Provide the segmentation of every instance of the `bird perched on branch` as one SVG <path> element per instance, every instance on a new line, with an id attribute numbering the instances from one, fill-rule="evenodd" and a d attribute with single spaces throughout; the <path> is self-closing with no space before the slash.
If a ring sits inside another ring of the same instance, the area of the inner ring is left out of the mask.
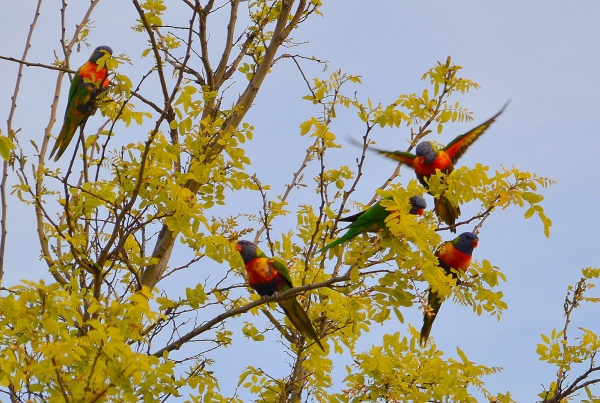
<path id="1" fill-rule="evenodd" d="M 438 259 L 439 263 L 439 267 L 443 269 L 447 275 L 451 275 L 456 278 L 456 273 L 451 271 L 451 268 L 461 272 L 465 272 L 468 268 L 471 262 L 473 249 L 477 247 L 479 238 L 473 232 L 464 232 L 453 240 L 442 243 L 436 251 L 435 255 Z M 424 320 L 420 335 L 420 344 L 424 345 L 430 333 L 434 321 L 441 306 L 442 302 L 437 293 L 429 289 L 428 297 L 428 309 L 424 314 Z"/>
<path id="2" fill-rule="evenodd" d="M 247 280 L 250 286 L 261 296 L 270 296 L 276 293 L 280 293 L 293 288 L 288 269 L 284 263 L 276 259 L 267 257 L 254 243 L 244 240 L 239 240 L 236 245 L 236 249 L 242 256 L 247 274 Z M 286 315 L 297 330 L 304 335 L 314 340 L 321 349 L 325 351 L 314 328 L 307 314 L 300 305 L 294 295 L 277 303 L 283 309 Z"/>
<path id="3" fill-rule="evenodd" d="M 96 100 L 98 96 L 108 89 L 110 82 L 107 76 L 108 72 L 104 63 L 98 64 L 99 60 L 107 55 L 112 55 L 112 49 L 107 46 L 99 46 L 94 51 L 88 61 L 78 69 L 71 82 L 63 125 L 52 150 L 49 157 L 50 158 L 56 153 L 54 161 L 58 161 L 70 143 L 78 127 L 83 128 L 88 118 L 95 113 L 96 107 Z"/>
<path id="4" fill-rule="evenodd" d="M 369 232 L 376 232 L 382 229 L 386 228 L 385 220 L 391 212 L 381 205 L 379 201 L 365 211 L 346 217 L 340 218 L 340 221 L 352 223 L 347 227 L 348 231 L 343 236 L 337 239 L 315 253 L 321 253 L 340 244 L 348 241 L 362 233 Z M 427 206 L 425 199 L 423 197 L 414 195 L 409 200 L 411 205 L 410 214 L 422 215 Z"/>
<path id="5" fill-rule="evenodd" d="M 443 148 L 439 149 L 429 141 L 420 142 L 415 149 L 416 154 L 400 151 L 388 151 L 370 147 L 368 148 L 371 150 L 409 166 L 415 171 L 417 178 L 424 187 L 429 188 L 425 179 L 436 173 L 437 170 L 444 174 L 448 174 L 453 171 L 455 165 L 460 158 L 467 150 L 469 146 L 473 143 L 487 130 L 500 114 L 504 111 L 508 104 L 508 101 L 497 114 L 480 125 L 466 133 L 458 136 Z M 436 202 L 434 209 L 438 217 L 444 222 L 449 225 L 453 225 L 460 214 L 460 208 L 454 205 L 446 198 L 442 194 Z M 456 232 L 455 228 L 451 228 L 452 232 Z"/>

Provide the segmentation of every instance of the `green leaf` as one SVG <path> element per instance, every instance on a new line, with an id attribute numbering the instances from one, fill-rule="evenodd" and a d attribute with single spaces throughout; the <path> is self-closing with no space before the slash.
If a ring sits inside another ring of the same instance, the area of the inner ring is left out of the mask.
<path id="1" fill-rule="evenodd" d="M 358 283 L 359 281 L 359 270 L 357 266 L 356 266 L 352 268 L 350 272 L 350 278 L 353 283 Z"/>
<path id="2" fill-rule="evenodd" d="M 457 352 L 464 364 L 468 364 L 470 363 L 463 351 L 461 349 L 457 347 Z"/>
<path id="3" fill-rule="evenodd" d="M 526 219 L 530 219 L 528 218 L 532 217 L 535 212 L 535 209 L 532 207 L 531 207 L 525 212 L 524 217 Z"/>
<path id="4" fill-rule="evenodd" d="M 9 138 L 5 136 L 0 136 L 0 155 L 3 159 L 7 161 L 10 160 L 10 149 L 12 148 L 12 144 Z"/>
<path id="5" fill-rule="evenodd" d="M 543 196 L 536 193 L 530 192 L 523 192 L 522 195 L 523 199 L 527 201 L 531 204 L 536 204 L 542 201 L 543 201 L 544 197 Z"/>
<path id="6" fill-rule="evenodd" d="M 312 120 L 308 120 L 300 124 L 300 134 L 303 135 L 307 134 L 310 130 L 313 124 L 313 122 Z"/>

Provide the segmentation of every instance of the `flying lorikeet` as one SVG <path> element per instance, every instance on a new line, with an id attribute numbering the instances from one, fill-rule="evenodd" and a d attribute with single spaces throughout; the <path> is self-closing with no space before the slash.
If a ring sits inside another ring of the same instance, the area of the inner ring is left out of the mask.
<path id="1" fill-rule="evenodd" d="M 247 280 L 250 286 L 261 296 L 270 296 L 277 292 L 280 293 L 293 288 L 288 269 L 284 263 L 276 259 L 267 257 L 256 245 L 249 241 L 241 240 L 236 243 L 236 249 L 241 255 L 244 262 L 247 275 Z M 304 335 L 314 340 L 321 349 L 325 351 L 311 322 L 307 314 L 300 305 L 294 296 L 278 302 L 280 306 L 296 329 Z"/>
<path id="2" fill-rule="evenodd" d="M 70 143 L 78 127 L 84 127 L 87 120 L 96 111 L 96 98 L 108 88 L 110 82 L 107 76 L 107 70 L 106 65 L 99 69 L 98 60 L 107 54 L 112 56 L 112 49 L 107 46 L 99 46 L 94 51 L 88 61 L 78 69 L 71 82 L 63 125 L 50 154 L 50 158 L 56 153 L 54 161 L 58 161 Z"/>
<path id="3" fill-rule="evenodd" d="M 362 233 L 369 232 L 376 232 L 386 227 L 385 220 L 390 213 L 385 207 L 381 206 L 380 202 L 377 202 L 368 209 L 362 212 L 346 217 L 340 218 L 341 221 L 352 223 L 347 227 L 348 231 L 342 236 L 315 253 L 320 253 L 325 251 L 349 240 Z M 415 214 L 422 215 L 427 206 L 425 199 L 420 196 L 412 196 L 409 200 L 411 205 L 410 214 Z"/>
<path id="4" fill-rule="evenodd" d="M 452 275 L 455 279 L 457 274 L 450 270 L 453 269 L 463 272 L 467 270 L 471 262 L 473 249 L 477 247 L 479 238 L 474 233 L 468 232 L 464 232 L 453 240 L 442 243 L 435 253 L 439 262 L 439 266 L 445 271 L 447 275 Z M 429 311 L 424 313 L 424 320 L 420 335 L 420 344 L 424 345 L 430 333 L 434 321 L 441 306 L 442 302 L 437 293 L 429 289 L 428 301 Z"/>
<path id="5" fill-rule="evenodd" d="M 415 150 L 416 155 L 408 152 L 396 151 L 386 151 L 370 147 L 370 149 L 375 151 L 389 158 L 393 159 L 411 167 L 415 172 L 418 179 L 424 187 L 428 187 L 427 183 L 425 179 L 436 173 L 436 169 L 439 169 L 442 173 L 447 174 L 453 171 L 454 166 L 470 145 L 477 140 L 504 110 L 508 104 L 507 102 L 499 112 L 487 121 L 464 134 L 458 136 L 443 148 L 437 149 L 430 141 L 424 141 L 418 144 Z M 460 209 L 452 204 L 442 194 L 436 202 L 434 209 L 438 217 L 444 222 L 449 225 L 453 225 L 460 214 Z M 455 227 L 450 230 L 456 232 Z"/>

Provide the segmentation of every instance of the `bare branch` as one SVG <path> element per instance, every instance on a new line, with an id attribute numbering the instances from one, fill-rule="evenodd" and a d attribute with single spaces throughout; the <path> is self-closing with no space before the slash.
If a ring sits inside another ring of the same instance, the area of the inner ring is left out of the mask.
<path id="1" fill-rule="evenodd" d="M 26 56 L 28 49 L 24 53 L 22 59 L 18 59 L 11 57 L 1 56 L 0 54 L 0 59 L 15 62 L 28 67 L 39 67 L 52 70 L 74 74 L 76 72 L 67 68 L 49 65 L 38 63 L 28 62 L 24 60 Z M 39 14 L 40 13 L 36 13 L 36 19 Z M 32 24 L 32 28 L 35 23 Z M 38 5 L 39 7 L 39 2 Z M 40 1 L 41 4 L 41 0 Z"/>
<path id="2" fill-rule="evenodd" d="M 237 18 L 239 0 L 231 0 L 231 8 L 229 22 L 227 28 L 227 36 L 226 41 L 221 59 L 217 68 L 214 74 L 214 81 L 217 86 L 222 86 L 223 81 L 230 55 L 233 45 L 233 37 L 235 29 Z"/>
<path id="3" fill-rule="evenodd" d="M 199 21 L 200 26 L 199 29 L 200 36 L 201 58 L 202 63 L 204 67 L 207 79 L 207 84 L 211 90 L 216 89 L 213 72 L 210 64 L 208 48 L 207 27 L 206 21 L 207 19 L 207 13 L 212 5 L 210 2 L 204 9 L 200 8 L 198 1 L 196 1 L 197 6 L 194 11 L 198 11 Z"/>
<path id="4" fill-rule="evenodd" d="M 2 280 L 4 272 L 4 260 L 7 231 L 7 215 L 8 207 L 6 195 L 6 185 L 8 177 L 8 161 L 3 161 L 2 172 L 2 179 L 0 185 L 1 214 L 0 223 L 0 284 Z M 7 134 L 9 138 L 13 138 L 13 132 L 12 122 L 17 106 L 17 102 L 18 94 L 23 73 L 23 67 L 25 63 L 21 63 L 18 70 L 17 77 L 13 94 L 11 106 L 7 123 Z M 21 58 L 24 61 L 27 57 L 28 52 L 31 45 L 31 40 L 40 12 L 42 0 L 38 0 L 33 20 L 28 33 L 23 54 Z M 5 58 L 1 56 L 0 58 Z"/>

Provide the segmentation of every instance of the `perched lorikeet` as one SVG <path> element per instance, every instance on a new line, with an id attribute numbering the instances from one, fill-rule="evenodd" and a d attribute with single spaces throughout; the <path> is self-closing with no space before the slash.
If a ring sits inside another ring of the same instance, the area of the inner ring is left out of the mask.
<path id="1" fill-rule="evenodd" d="M 63 125 L 50 154 L 50 158 L 56 153 L 54 161 L 58 161 L 70 143 L 78 127 L 84 127 L 87 120 L 95 111 L 96 107 L 96 99 L 102 92 L 106 91 L 110 83 L 107 74 L 107 69 L 104 65 L 101 69 L 97 64 L 98 60 L 106 54 L 112 55 L 112 49 L 107 46 L 99 46 L 94 51 L 88 61 L 78 69 L 71 82 Z"/>
<path id="2" fill-rule="evenodd" d="M 381 206 L 380 202 L 377 202 L 368 209 L 362 212 L 349 216 L 341 218 L 340 221 L 352 223 L 347 227 L 348 231 L 342 236 L 318 251 L 316 253 L 321 253 L 342 243 L 346 242 L 362 233 L 369 232 L 376 232 L 386 227 L 385 220 L 390 213 L 385 207 Z M 411 205 L 410 214 L 415 214 L 422 215 L 427 206 L 425 199 L 420 196 L 412 196 L 409 200 Z"/>
<path id="3" fill-rule="evenodd" d="M 280 293 L 293 288 L 288 269 L 284 263 L 276 259 L 267 257 L 256 245 L 249 241 L 241 240 L 236 243 L 236 249 L 241 255 L 244 262 L 247 275 L 247 280 L 250 286 L 261 296 L 270 296 L 277 292 Z M 314 340 L 321 349 L 325 351 L 311 322 L 307 314 L 296 300 L 295 295 L 289 298 L 278 302 L 280 306 L 296 329 L 304 335 Z"/>
<path id="4" fill-rule="evenodd" d="M 468 232 L 464 232 L 453 240 L 442 243 L 435 253 L 439 262 L 439 266 L 445 271 L 447 275 L 451 275 L 455 278 L 457 275 L 450 270 L 453 269 L 463 272 L 467 270 L 471 262 L 473 249 L 477 247 L 479 238 L 474 233 Z M 420 334 L 420 344 L 424 345 L 430 333 L 432 325 L 441 306 L 442 302 L 438 295 L 430 289 L 428 299 L 429 312 L 425 312 L 423 325 Z"/>
<path id="5" fill-rule="evenodd" d="M 417 178 L 424 187 L 428 187 L 425 179 L 433 175 L 438 168 L 442 173 L 447 174 L 453 171 L 454 166 L 462 155 L 466 152 L 468 147 L 480 137 L 491 125 L 504 110 L 508 104 L 507 102 L 499 112 L 487 121 L 464 134 L 457 137 L 442 149 L 437 149 L 433 144 L 428 141 L 424 141 L 418 144 L 415 150 L 416 155 L 408 152 L 396 151 L 387 151 L 369 147 L 373 150 L 389 158 L 393 159 L 411 167 L 415 171 Z M 438 217 L 444 222 L 449 225 L 453 225 L 460 214 L 460 209 L 452 204 L 442 195 L 436 202 L 434 209 Z M 455 228 L 452 228 L 452 232 L 456 232 Z"/>

